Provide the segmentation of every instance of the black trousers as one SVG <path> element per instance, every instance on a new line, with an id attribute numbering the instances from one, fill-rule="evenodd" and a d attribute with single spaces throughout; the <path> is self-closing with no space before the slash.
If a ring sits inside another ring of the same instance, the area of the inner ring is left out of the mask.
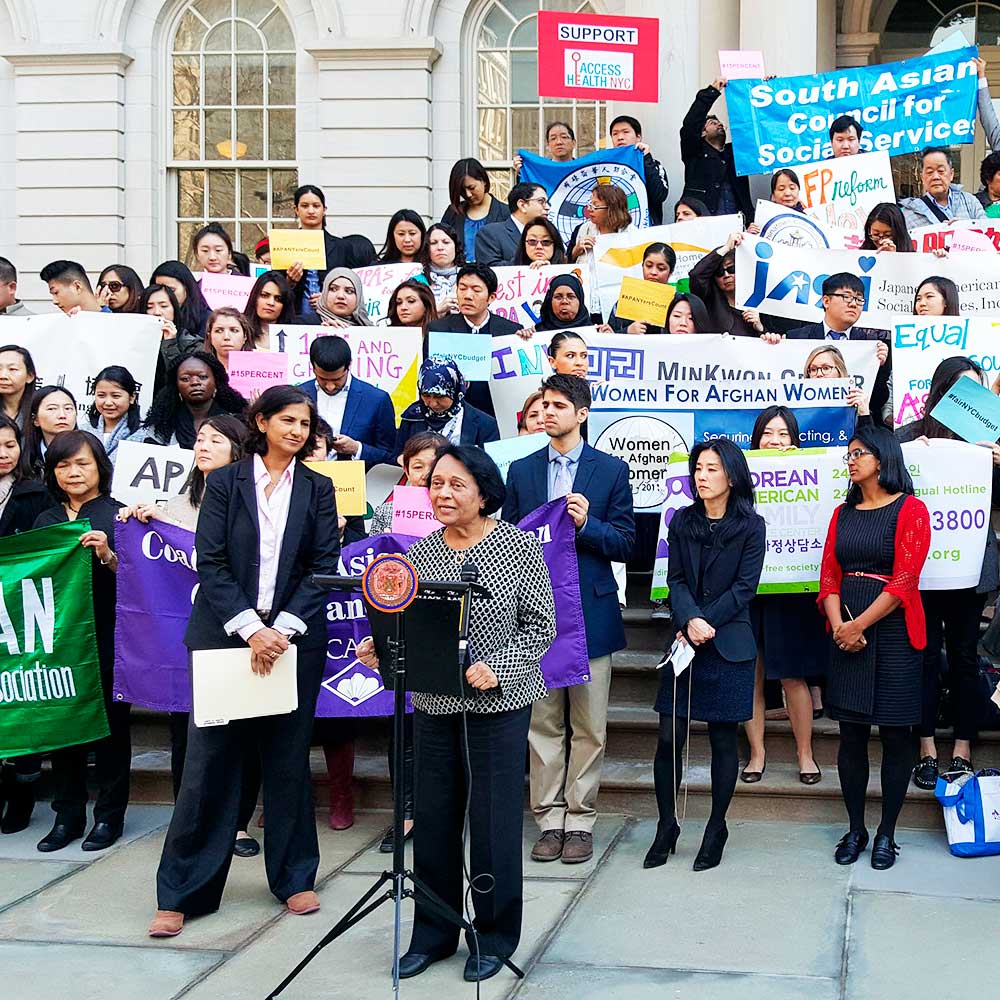
<path id="1" fill-rule="evenodd" d="M 470 866 L 473 890 L 472 895 L 480 954 L 508 957 L 517 949 L 521 931 L 523 900 L 522 850 L 525 763 L 531 706 L 513 711 L 467 715 L 468 751 L 471 763 Z M 417 710 L 414 714 L 415 756 L 414 875 L 457 912 L 463 913 L 463 861 L 462 838 L 467 791 L 463 715 L 430 715 Z M 430 908 L 418 890 L 410 952 L 448 955 L 456 950 L 459 930 Z"/>
<path id="2" fill-rule="evenodd" d="M 298 649 L 298 708 L 290 714 L 236 721 L 224 726 L 199 728 L 191 721 L 182 782 L 157 873 L 158 908 L 196 916 L 216 911 L 219 907 L 232 859 L 232 843 L 239 827 L 244 768 L 248 747 L 254 749 L 260 759 L 267 826 L 264 848 L 266 873 L 271 891 L 280 900 L 314 888 L 319 859 L 309 760 L 309 748 L 316 702 L 325 659 L 325 649 Z"/>
<path id="3" fill-rule="evenodd" d="M 927 641 L 923 663 L 922 711 L 919 736 L 928 739 L 935 735 L 940 699 L 940 653 L 943 640 L 946 652 L 953 718 L 954 738 L 960 740 L 973 740 L 977 737 L 978 655 L 979 623 L 988 595 L 976 593 L 975 587 L 953 591 L 920 591 L 926 617 Z"/>
<path id="4" fill-rule="evenodd" d="M 94 823 L 103 822 L 115 828 L 122 826 L 129 799 L 131 762 L 130 705 L 112 700 L 112 677 L 102 672 L 102 682 L 109 728 L 109 736 L 97 741 L 56 750 L 51 753 L 52 807 L 58 821 L 79 828 L 85 824 L 88 798 L 87 777 L 87 760 L 92 750 L 95 756 L 95 777 L 99 788 L 94 808 Z"/>

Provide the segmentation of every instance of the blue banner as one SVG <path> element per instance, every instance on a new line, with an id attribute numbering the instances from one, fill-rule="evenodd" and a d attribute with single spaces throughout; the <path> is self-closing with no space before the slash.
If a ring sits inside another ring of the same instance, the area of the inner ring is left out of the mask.
<path id="1" fill-rule="evenodd" d="M 828 159 L 832 156 L 828 133 L 832 120 L 845 113 L 857 119 L 864 129 L 860 144 L 863 152 L 886 150 L 891 156 L 912 152 L 931 146 L 973 143 L 978 83 L 975 47 L 968 47 L 898 62 L 762 81 L 749 79 L 732 80 L 726 86 L 726 99 L 737 174 L 748 175 Z"/>
<path id="2" fill-rule="evenodd" d="M 622 188 L 628 196 L 628 204 L 634 224 L 638 227 L 649 226 L 648 203 L 644 178 L 643 155 L 634 145 L 601 150 L 564 163 L 549 160 L 524 150 L 517 150 L 523 161 L 519 180 L 538 184 L 546 189 L 551 207 L 548 217 L 558 229 L 563 239 L 567 244 L 575 228 L 585 221 L 584 209 L 589 203 L 591 190 L 599 183 L 612 183 Z"/>

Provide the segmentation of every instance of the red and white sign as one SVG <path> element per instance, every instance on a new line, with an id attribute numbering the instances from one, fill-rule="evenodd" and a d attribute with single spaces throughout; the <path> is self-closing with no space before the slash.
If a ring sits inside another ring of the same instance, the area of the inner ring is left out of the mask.
<path id="1" fill-rule="evenodd" d="M 538 91 L 540 96 L 574 98 L 589 100 L 618 99 L 636 102 L 657 102 L 659 67 L 659 20 L 655 18 L 638 18 L 540 11 L 538 15 Z"/>

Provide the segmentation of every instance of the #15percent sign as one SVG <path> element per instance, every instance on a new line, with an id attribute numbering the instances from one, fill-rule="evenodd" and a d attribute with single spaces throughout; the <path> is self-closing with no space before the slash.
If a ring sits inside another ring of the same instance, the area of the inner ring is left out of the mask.
<path id="1" fill-rule="evenodd" d="M 658 101 L 659 47 L 659 20 L 655 18 L 638 18 L 541 11 L 538 15 L 538 92 L 540 96 L 585 99 L 617 99 L 654 103 Z"/>

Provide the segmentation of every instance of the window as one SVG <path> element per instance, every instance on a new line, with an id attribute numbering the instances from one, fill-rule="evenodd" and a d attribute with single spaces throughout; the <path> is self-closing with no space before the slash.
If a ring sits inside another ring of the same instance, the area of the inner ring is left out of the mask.
<path id="1" fill-rule="evenodd" d="M 540 9 L 570 12 L 597 12 L 595 4 L 586 0 L 490 0 L 483 11 L 475 38 L 476 81 L 475 108 L 479 158 L 491 175 L 493 192 L 503 199 L 513 180 L 512 158 L 517 149 L 522 148 L 545 154 L 545 124 L 555 120 L 571 122 L 576 135 L 578 156 L 592 152 L 605 134 L 606 112 L 604 103 L 538 97 L 537 88 L 537 14 Z"/>
<path id="2" fill-rule="evenodd" d="M 273 0 L 191 0 L 184 9 L 173 38 L 170 172 L 176 191 L 176 239 L 179 259 L 192 262 L 191 237 L 206 221 L 218 221 L 232 234 L 235 247 L 251 255 L 255 244 L 271 227 L 294 226 L 293 195 L 297 185 L 295 115 L 295 44 L 287 19 Z"/>

